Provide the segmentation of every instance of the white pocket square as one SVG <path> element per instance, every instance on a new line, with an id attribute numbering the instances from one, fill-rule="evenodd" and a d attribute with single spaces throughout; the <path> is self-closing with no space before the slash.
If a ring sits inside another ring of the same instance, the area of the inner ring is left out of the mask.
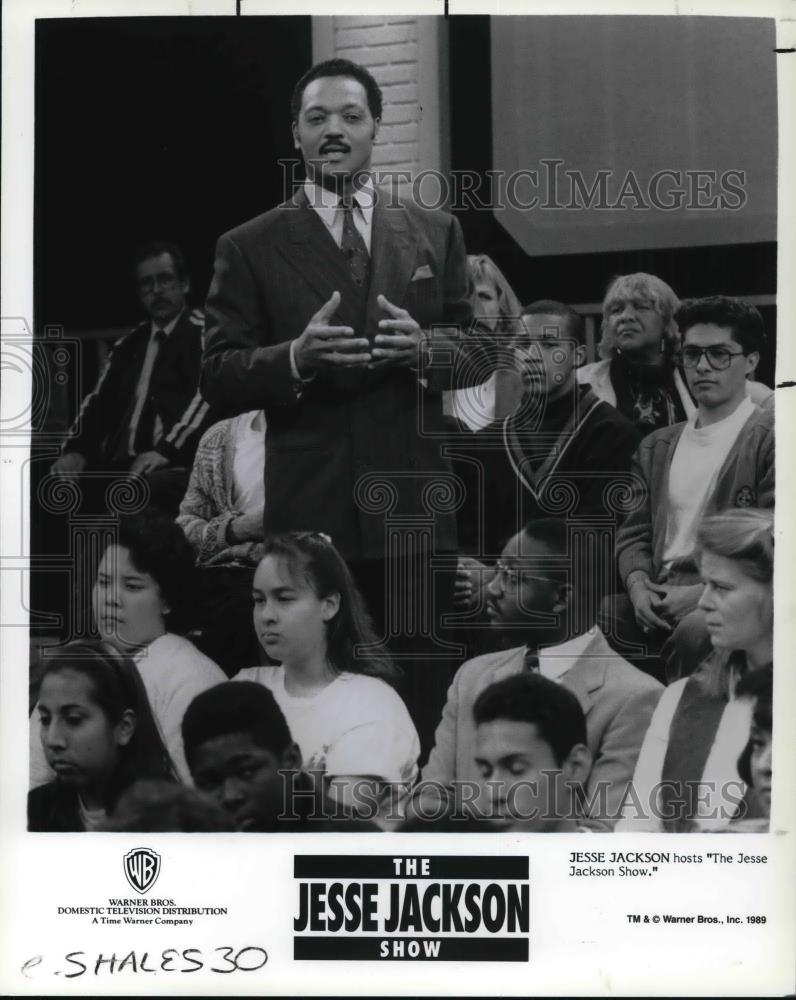
<path id="1" fill-rule="evenodd" d="M 416 269 L 410 281 L 416 281 L 433 277 L 433 273 L 429 265 L 425 264 Z"/>

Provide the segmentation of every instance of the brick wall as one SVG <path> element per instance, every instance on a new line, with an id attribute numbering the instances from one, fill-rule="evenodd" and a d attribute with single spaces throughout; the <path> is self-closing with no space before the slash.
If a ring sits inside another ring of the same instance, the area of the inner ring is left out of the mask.
<path id="1" fill-rule="evenodd" d="M 440 105 L 438 19 L 408 15 L 386 15 L 317 17 L 313 19 L 314 61 L 335 57 L 346 58 L 365 66 L 374 76 L 383 92 L 383 115 L 379 138 L 374 149 L 373 166 L 377 169 L 408 171 L 414 177 L 421 169 L 441 168 L 439 109 Z"/>

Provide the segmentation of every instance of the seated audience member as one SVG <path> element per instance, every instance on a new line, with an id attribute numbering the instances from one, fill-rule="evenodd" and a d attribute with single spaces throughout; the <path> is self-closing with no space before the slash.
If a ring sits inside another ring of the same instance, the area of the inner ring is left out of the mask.
<path id="1" fill-rule="evenodd" d="M 481 692 L 473 707 L 475 730 L 474 757 L 490 806 L 491 819 L 502 828 L 530 832 L 573 832 L 578 830 L 578 795 L 587 782 L 591 765 L 584 712 L 577 696 L 563 686 L 536 673 L 520 673 L 504 678 Z"/>
<path id="2" fill-rule="evenodd" d="M 100 828 L 108 832 L 233 832 L 237 828 L 226 812 L 210 797 L 189 786 L 149 779 L 136 781 L 119 799 L 112 815 Z"/>
<path id="3" fill-rule="evenodd" d="M 157 731 L 141 679 L 132 661 L 104 643 L 73 643 L 59 649 L 58 653 L 47 661 L 37 708 L 41 744 L 48 764 L 52 767 L 55 779 L 28 792 L 28 830 L 54 832 L 95 830 L 113 808 L 122 792 L 139 778 L 174 779 L 170 760 Z"/>
<path id="4" fill-rule="evenodd" d="M 201 648 L 230 675 L 242 668 L 261 661 L 260 650 L 251 622 L 251 595 L 254 570 L 262 555 L 264 490 L 265 416 L 260 409 L 219 422 L 207 431 L 199 444 L 186 493 L 177 520 L 196 553 L 200 593 L 199 606 L 202 624 Z"/>
<path id="5" fill-rule="evenodd" d="M 690 419 L 696 408 L 696 403 L 676 362 L 679 343 L 678 327 L 675 318 L 680 302 L 671 287 L 656 276 L 644 272 L 616 277 L 609 286 L 603 304 L 602 339 L 598 349 L 603 360 L 584 366 L 578 370 L 578 381 L 590 384 L 596 395 L 617 408 L 632 421 L 642 435 Z M 773 391 L 761 383 L 748 381 L 745 388 L 752 401 L 759 405 L 773 405 Z"/>
<path id="6" fill-rule="evenodd" d="M 189 310 L 187 303 L 190 281 L 184 257 L 178 247 L 168 243 L 152 243 L 142 248 L 135 257 L 136 292 L 148 318 L 116 343 L 92 392 L 86 397 L 65 442 L 62 456 L 53 464 L 52 473 L 72 477 L 84 471 L 127 472 L 147 477 L 152 504 L 175 516 L 187 483 L 189 471 L 200 435 L 208 424 L 209 408 L 199 393 L 203 315 Z"/>
<path id="7" fill-rule="evenodd" d="M 750 732 L 751 702 L 736 696 L 739 678 L 771 666 L 773 654 L 773 571 L 774 559 L 773 514 L 763 510 L 731 510 L 704 520 L 698 534 L 698 558 L 704 586 L 700 601 L 713 650 L 694 673 L 670 685 L 663 693 L 646 735 L 633 780 L 633 794 L 628 796 L 619 828 L 670 832 L 722 830 L 734 816 L 743 797 L 743 784 L 738 781 L 736 763 Z"/>
<path id="8" fill-rule="evenodd" d="M 156 723 L 178 774 L 182 780 L 190 780 L 183 752 L 180 727 L 184 711 L 195 695 L 225 679 L 219 667 L 195 648 L 181 633 L 189 628 L 196 610 L 194 598 L 194 559 L 192 550 L 180 528 L 166 515 L 152 508 L 141 513 L 119 518 L 117 541 L 107 546 L 100 561 L 92 594 L 92 609 L 95 626 L 101 638 L 134 661 L 143 681 Z M 31 721 L 31 787 L 48 781 L 52 775 L 40 747 L 37 717 L 35 711 Z"/>
<path id="9" fill-rule="evenodd" d="M 515 343 L 516 363 L 524 384 L 523 400 L 516 412 L 471 437 L 468 450 L 475 465 L 461 468 L 468 495 L 460 517 L 460 533 L 464 552 L 497 552 L 530 519 L 561 511 L 561 504 L 569 499 L 567 516 L 583 519 L 597 517 L 603 531 L 606 517 L 616 519 L 611 499 L 616 489 L 628 488 L 631 459 L 641 439 L 633 425 L 615 408 L 597 398 L 588 385 L 578 385 L 575 373 L 585 354 L 583 318 L 564 303 L 542 300 L 525 307 Z M 477 559 L 465 556 L 460 560 L 457 593 L 460 605 L 469 599 L 471 606 L 484 606 L 480 588 L 488 581 L 488 572 Z"/>
<path id="10" fill-rule="evenodd" d="M 531 522 L 506 545 L 488 590 L 488 611 L 493 628 L 517 637 L 514 648 L 476 657 L 460 667 L 450 688 L 429 761 L 422 773 L 424 798 L 434 796 L 441 787 L 452 789 L 456 781 L 479 779 L 474 757 L 476 735 L 472 712 L 477 696 L 492 683 L 515 674 L 538 671 L 542 677 L 561 683 L 578 697 L 586 716 L 587 746 L 594 761 L 587 787 L 588 826 L 609 830 L 618 815 L 647 726 L 662 690 L 661 685 L 626 662 L 611 649 L 593 621 L 588 595 L 592 573 L 580 564 L 577 573 L 566 522 L 553 519 L 540 519 Z"/>
<path id="11" fill-rule="evenodd" d="M 697 657 L 708 650 L 702 613 L 694 613 L 702 590 L 693 554 L 696 532 L 701 518 L 731 507 L 772 507 L 774 502 L 774 413 L 758 408 L 746 393 L 746 374 L 755 368 L 766 339 L 759 311 L 740 300 L 718 297 L 684 303 L 677 315 L 683 338 L 682 358 L 688 384 L 697 401 L 697 409 L 686 422 L 655 432 L 644 439 L 633 460 L 633 470 L 637 483 L 635 499 L 617 532 L 616 549 L 619 574 L 628 594 L 608 597 L 604 609 L 604 626 L 622 648 L 632 647 L 655 655 L 677 625 L 677 632 L 662 652 L 670 680 L 675 674 L 675 661 Z M 662 670 L 659 659 L 647 660 L 644 669 Z"/>
<path id="12" fill-rule="evenodd" d="M 346 564 L 326 536 L 308 532 L 294 532 L 265 539 L 263 557 L 254 576 L 254 628 L 267 654 L 281 665 L 244 668 L 234 680 L 257 681 L 271 690 L 303 755 L 304 770 L 325 773 L 330 793 L 350 804 L 350 790 L 366 779 L 378 783 L 379 790 L 394 799 L 396 787 L 408 792 L 416 777 L 420 740 L 403 700 L 392 686 L 398 673 L 378 645 L 361 597 Z"/>
<path id="13" fill-rule="evenodd" d="M 521 305 L 506 279 L 495 263 L 486 255 L 467 255 L 467 264 L 469 293 L 474 321 L 473 332 L 498 337 L 508 347 L 521 312 Z M 506 368 L 499 368 L 481 385 L 443 392 L 443 411 L 455 418 L 461 428 L 476 431 L 514 411 L 522 394 L 522 385 L 515 372 Z"/>
<path id="14" fill-rule="evenodd" d="M 271 692 L 261 684 L 245 681 L 240 683 L 223 683 L 197 696 L 186 711 L 182 727 L 186 755 L 197 789 L 211 796 L 231 817 L 237 830 L 250 832 L 351 830 L 364 831 L 378 829 L 370 823 L 353 817 L 337 802 L 324 795 L 322 783 L 301 770 L 301 752 L 293 739 L 284 716 Z"/>
<path id="15" fill-rule="evenodd" d="M 748 673 L 741 678 L 736 691 L 736 697 L 750 699 L 753 704 L 752 720 L 748 741 L 737 762 L 738 775 L 747 785 L 747 801 L 749 808 L 745 817 L 732 820 L 726 832 L 768 832 L 771 801 L 772 767 L 772 717 L 773 667 L 765 667 Z"/>

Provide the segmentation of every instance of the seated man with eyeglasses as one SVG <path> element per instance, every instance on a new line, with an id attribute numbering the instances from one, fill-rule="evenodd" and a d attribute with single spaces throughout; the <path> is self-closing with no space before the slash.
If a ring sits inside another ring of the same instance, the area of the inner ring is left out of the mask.
<path id="1" fill-rule="evenodd" d="M 629 664 L 610 647 L 594 621 L 594 603 L 590 595 L 599 567 L 591 566 L 576 538 L 577 528 L 559 519 L 544 518 L 530 521 L 505 546 L 488 589 L 488 611 L 492 628 L 516 637 L 514 647 L 467 660 L 455 675 L 435 736 L 435 744 L 411 804 L 412 830 L 423 830 L 423 820 L 433 821 L 442 809 L 475 816 L 489 813 L 476 760 L 476 726 L 473 709 L 479 694 L 496 681 L 524 671 L 535 672 L 566 687 L 578 697 L 586 717 L 586 742 L 593 761 L 585 791 L 585 826 L 609 831 L 617 820 L 652 713 L 663 690 L 661 684 Z"/>
<path id="2" fill-rule="evenodd" d="M 211 421 L 208 405 L 202 398 L 198 388 L 202 348 L 203 313 L 189 310 L 186 302 L 191 283 L 182 251 L 172 244 L 157 242 L 141 248 L 134 258 L 137 295 L 148 318 L 116 343 L 91 393 L 86 396 L 65 441 L 61 456 L 54 462 L 51 472 L 71 479 L 84 472 L 124 472 L 146 477 L 150 490 L 150 501 L 175 517 L 184 492 L 199 439 Z"/>
<path id="3" fill-rule="evenodd" d="M 709 650 L 709 641 L 697 603 L 702 589 L 693 555 L 697 529 L 703 517 L 733 507 L 774 508 L 774 417 L 772 409 L 761 410 L 746 394 L 747 376 L 754 372 L 765 344 L 764 321 L 755 307 L 739 299 L 717 296 L 683 303 L 676 315 L 682 338 L 680 361 L 698 410 L 686 421 L 658 431 L 645 438 L 634 457 L 632 470 L 637 480 L 636 494 L 618 531 L 616 548 L 619 573 L 628 594 L 606 598 L 605 627 L 623 643 L 632 642 L 661 647 L 668 680 L 677 679 L 680 661 L 699 662 L 700 645 Z"/>

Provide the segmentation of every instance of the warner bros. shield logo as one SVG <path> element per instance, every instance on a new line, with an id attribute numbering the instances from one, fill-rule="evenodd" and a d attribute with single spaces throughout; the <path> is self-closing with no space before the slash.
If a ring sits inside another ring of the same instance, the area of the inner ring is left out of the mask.
<path id="1" fill-rule="evenodd" d="M 159 854 L 148 848 L 135 848 L 124 856 L 123 864 L 125 875 L 132 888 L 140 894 L 144 894 L 153 886 L 159 875 L 161 859 Z"/>

